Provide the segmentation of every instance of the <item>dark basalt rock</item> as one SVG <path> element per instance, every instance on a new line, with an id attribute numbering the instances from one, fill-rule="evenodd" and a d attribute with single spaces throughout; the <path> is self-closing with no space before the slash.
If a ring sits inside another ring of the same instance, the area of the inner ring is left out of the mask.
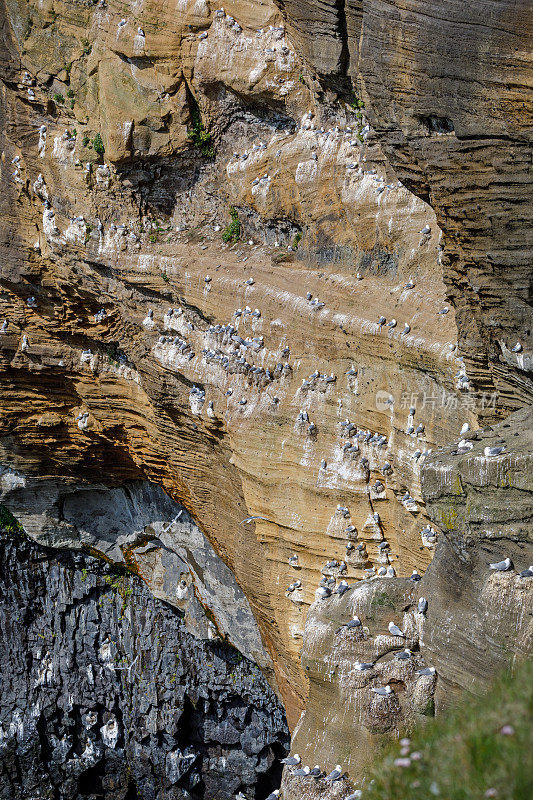
<path id="1" fill-rule="evenodd" d="M 225 642 L 197 640 L 185 630 L 179 612 L 154 598 L 139 580 L 127 573 L 112 572 L 105 564 L 88 556 L 48 550 L 4 531 L 0 541 L 0 654 L 3 678 L 0 687 L 0 800 L 27 800 L 38 797 L 59 800 L 98 800 L 183 800 L 187 798 L 233 798 L 237 791 L 261 800 L 280 782 L 279 758 L 287 752 L 288 732 L 283 709 L 259 669 Z"/>

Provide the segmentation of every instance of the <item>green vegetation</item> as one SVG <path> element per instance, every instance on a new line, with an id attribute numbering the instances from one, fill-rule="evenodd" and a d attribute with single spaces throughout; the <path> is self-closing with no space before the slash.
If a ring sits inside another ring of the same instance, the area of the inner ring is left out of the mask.
<path id="1" fill-rule="evenodd" d="M 398 743 L 391 748 L 375 768 L 371 777 L 375 782 L 363 792 L 363 800 L 480 800 L 493 797 L 499 800 L 529 800 L 533 795 L 531 715 L 533 708 L 533 662 L 529 661 L 518 668 L 514 676 L 505 673 L 484 697 L 466 700 L 439 719 L 430 721 L 416 730 L 412 737 L 408 755 L 400 757 Z"/>
<path id="2" fill-rule="evenodd" d="M 0 504 L 0 530 L 11 534 L 22 535 L 24 531 L 23 527 L 18 521 L 4 505 Z"/>
<path id="3" fill-rule="evenodd" d="M 87 55 L 86 56 L 90 55 L 91 51 L 92 51 L 92 47 L 90 44 L 88 39 L 82 37 L 81 42 L 83 49 L 83 55 Z"/>
<path id="4" fill-rule="evenodd" d="M 129 584 L 128 576 L 122 573 L 120 574 L 106 576 L 105 583 L 122 598 L 122 603 L 120 615 L 122 619 L 126 609 L 127 603 L 133 592 L 132 588 Z"/>
<path id="5" fill-rule="evenodd" d="M 234 206 L 231 206 L 229 210 L 231 222 L 225 229 L 222 234 L 222 238 L 225 243 L 235 243 L 240 240 L 241 232 L 241 224 L 238 215 L 238 213 Z"/>
<path id="6" fill-rule="evenodd" d="M 95 151 L 98 155 L 104 155 L 105 150 L 102 138 L 100 133 L 97 133 L 94 138 L 92 142 L 93 147 Z"/>
<path id="7" fill-rule="evenodd" d="M 298 249 L 298 247 L 303 235 L 301 231 L 295 234 L 295 235 L 292 242 L 292 246 L 294 249 Z"/>
<path id="8" fill-rule="evenodd" d="M 196 102 L 194 100 L 191 104 L 191 121 L 192 125 L 188 132 L 188 137 L 192 142 L 201 152 L 204 157 L 209 158 L 214 157 L 215 153 L 212 141 L 212 134 L 205 130 L 201 117 L 200 110 Z"/>
<path id="9" fill-rule="evenodd" d="M 82 141 L 82 145 L 85 147 L 87 147 L 90 143 L 90 139 L 88 135 L 86 133 L 83 137 Z"/>
<path id="10" fill-rule="evenodd" d="M 76 97 L 75 96 L 75 92 L 71 89 L 69 88 L 66 94 L 67 94 L 67 97 L 72 98 Z"/>
<path id="11" fill-rule="evenodd" d="M 56 93 L 53 95 L 53 99 L 56 104 L 63 104 L 64 102 L 64 96 L 58 93 Z"/>
<path id="12" fill-rule="evenodd" d="M 353 97 L 348 103 L 348 104 L 354 111 L 357 110 L 363 109 L 365 105 L 363 101 L 358 98 L 356 97 L 358 96 L 353 95 Z"/>

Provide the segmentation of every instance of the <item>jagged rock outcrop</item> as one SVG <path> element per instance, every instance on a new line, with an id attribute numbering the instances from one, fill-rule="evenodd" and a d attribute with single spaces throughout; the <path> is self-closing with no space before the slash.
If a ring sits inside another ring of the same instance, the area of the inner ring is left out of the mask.
<path id="1" fill-rule="evenodd" d="M 264 798 L 279 780 L 279 760 L 289 740 L 283 710 L 259 668 L 221 640 L 203 642 L 187 632 L 180 612 L 153 598 L 142 582 L 125 572 L 119 573 L 87 555 L 54 552 L 3 532 L 0 541 L 0 639 L 2 670 L 0 709 L 0 797 L 4 800 L 26 800 L 30 797 L 53 797 L 62 800 L 103 797 L 110 798 L 150 797 L 156 800 L 183 800 L 216 796 L 229 800 L 242 789 L 247 797 Z"/>

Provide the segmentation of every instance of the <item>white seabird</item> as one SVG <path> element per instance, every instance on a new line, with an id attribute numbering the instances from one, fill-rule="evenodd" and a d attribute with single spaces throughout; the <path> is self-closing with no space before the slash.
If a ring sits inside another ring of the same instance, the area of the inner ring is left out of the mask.
<path id="1" fill-rule="evenodd" d="M 528 567 L 530 568 L 524 570 L 519 573 L 519 577 L 522 578 L 528 578 L 533 577 L 533 565 L 532 565 Z"/>
<path id="2" fill-rule="evenodd" d="M 301 757 L 296 753 L 292 756 L 288 756 L 280 760 L 282 761 L 280 762 L 288 766 L 298 766 L 301 762 Z"/>
<path id="3" fill-rule="evenodd" d="M 326 777 L 325 780 L 333 782 L 339 780 L 343 775 L 343 771 L 341 765 L 338 764 Z"/>
<path id="4" fill-rule="evenodd" d="M 424 667 L 415 671 L 418 676 L 430 676 L 435 675 L 436 671 L 435 667 Z"/>
<path id="5" fill-rule="evenodd" d="M 493 457 L 501 455 L 505 450 L 505 446 L 503 445 L 501 446 L 494 446 L 492 447 L 488 446 L 484 448 L 484 453 L 485 457 Z"/>
<path id="6" fill-rule="evenodd" d="M 511 559 L 507 557 L 503 560 L 499 562 L 491 563 L 489 565 L 490 569 L 497 571 L 509 571 L 512 567 L 512 563 Z"/>
<path id="7" fill-rule="evenodd" d="M 392 695 L 393 691 L 391 687 L 387 685 L 388 686 L 380 687 L 373 687 L 370 691 L 380 696 L 387 696 Z"/>
<path id="8" fill-rule="evenodd" d="M 390 621 L 388 625 L 388 629 L 391 634 L 391 635 L 405 638 L 405 635 L 401 629 L 392 621 Z"/>
<path id="9" fill-rule="evenodd" d="M 417 609 L 420 614 L 425 614 L 426 610 L 427 612 L 428 604 L 427 600 L 425 597 L 421 597 L 420 599 L 419 597 Z"/>
<path id="10" fill-rule="evenodd" d="M 309 766 L 305 766 L 305 767 L 294 770 L 292 773 L 295 777 L 305 777 L 309 776 L 310 772 L 311 771 Z"/>

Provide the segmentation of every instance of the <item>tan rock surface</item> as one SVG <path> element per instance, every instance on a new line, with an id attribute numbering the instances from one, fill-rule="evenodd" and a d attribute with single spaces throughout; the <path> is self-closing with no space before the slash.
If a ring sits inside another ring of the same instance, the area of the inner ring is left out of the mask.
<path id="1" fill-rule="evenodd" d="M 275 667 L 271 678 L 283 697 L 293 727 L 304 706 L 309 687 L 300 660 L 306 617 L 327 560 L 346 561 L 345 579 L 354 582 L 367 568 L 392 566 L 401 578 L 427 568 L 434 549 L 420 534 L 429 521 L 419 482 L 425 452 L 458 440 L 463 422 L 476 430 L 480 417 L 491 419 L 530 400 L 530 335 L 527 331 L 525 172 L 522 168 L 525 112 L 515 113 L 521 132 L 512 141 L 496 126 L 482 146 L 474 143 L 490 110 L 484 101 L 467 147 L 459 137 L 421 132 L 419 116 L 436 113 L 422 100 L 436 90 L 426 82 L 427 52 L 412 77 L 413 90 L 404 95 L 390 75 L 411 74 L 394 47 L 391 2 L 382 21 L 371 3 L 348 2 L 345 24 L 327 1 L 301 26 L 310 3 L 282 3 L 284 15 L 271 2 L 230 2 L 221 16 L 207 3 L 82 6 L 59 3 L 30 6 L 9 0 L 1 47 L 2 93 L 0 112 L 2 247 L 0 333 L 0 463 L 24 476 L 53 479 L 69 487 L 121 487 L 126 481 L 149 480 L 186 508 L 245 593 Z M 364 31 L 359 64 L 367 107 L 363 112 L 348 105 L 346 73 L 356 74 L 358 30 Z M 221 243 L 231 205 L 244 226 L 239 244 Z M 477 102 L 470 80 L 455 131 Z M 162 555 L 155 557 L 145 579 L 160 588 Z M 376 58 L 381 23 L 387 29 L 383 59 Z M 202 150 L 190 141 L 201 138 L 200 122 L 211 137 Z M 398 181 L 398 177 L 435 206 L 438 214 Z M 509 100 L 513 109 L 524 93 L 521 85 Z M 353 555 L 356 543 L 365 543 L 366 557 Z M 378 555 L 381 541 L 389 541 L 389 554 Z M 378 138 L 366 127 L 364 114 L 374 123 Z M 516 336 L 522 343 L 522 353 L 511 352 Z M 330 88 L 320 86 L 315 66 Z M 489 236 L 483 219 L 494 219 Z M 461 309 L 457 320 L 449 298 Z M 459 90 L 451 82 L 446 98 Z M 288 563 L 298 553 L 298 569 Z"/>

